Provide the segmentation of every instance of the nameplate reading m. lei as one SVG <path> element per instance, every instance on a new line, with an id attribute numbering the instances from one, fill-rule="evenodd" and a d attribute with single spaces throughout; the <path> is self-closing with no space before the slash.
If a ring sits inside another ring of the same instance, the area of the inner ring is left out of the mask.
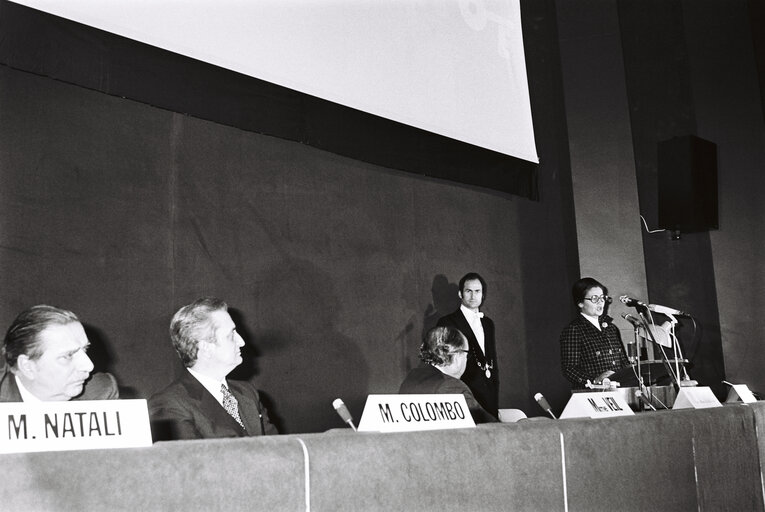
<path id="1" fill-rule="evenodd" d="M 396 394 L 394 395 L 369 395 L 364 408 L 358 430 L 376 432 L 399 432 L 443 429 L 474 428 L 475 424 L 466 403 L 464 395 L 460 394 Z"/>
<path id="2" fill-rule="evenodd" d="M 0 403 L 0 453 L 11 453 L 135 447 L 151 446 L 152 442 L 146 399 L 129 400 L 76 401 L 25 403 Z"/>
<path id="3" fill-rule="evenodd" d="M 604 418 L 617 416 L 634 415 L 634 413 L 621 395 L 615 392 L 580 392 L 578 393 L 573 393 L 569 401 L 560 416 L 561 419 L 586 417 L 593 418 Z"/>

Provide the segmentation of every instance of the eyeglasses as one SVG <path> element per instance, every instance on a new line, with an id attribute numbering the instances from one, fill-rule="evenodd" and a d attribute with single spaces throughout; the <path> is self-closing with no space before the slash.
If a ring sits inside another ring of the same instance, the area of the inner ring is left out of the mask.
<path id="1" fill-rule="evenodd" d="M 588 300 L 594 304 L 597 304 L 601 302 L 607 303 L 611 303 L 613 299 L 609 296 L 605 295 L 599 295 L 601 296 L 592 295 L 594 296 L 584 298 L 584 300 Z"/>

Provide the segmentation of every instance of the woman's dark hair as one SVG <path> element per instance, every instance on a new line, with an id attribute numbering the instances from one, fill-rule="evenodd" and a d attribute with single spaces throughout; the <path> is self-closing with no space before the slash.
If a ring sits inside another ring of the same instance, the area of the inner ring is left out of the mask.
<path id="1" fill-rule="evenodd" d="M 578 280 L 572 287 L 572 297 L 576 306 L 583 301 L 588 290 L 599 286 L 603 291 L 604 296 L 608 294 L 608 290 L 605 286 L 595 279 L 590 277 L 585 277 Z"/>

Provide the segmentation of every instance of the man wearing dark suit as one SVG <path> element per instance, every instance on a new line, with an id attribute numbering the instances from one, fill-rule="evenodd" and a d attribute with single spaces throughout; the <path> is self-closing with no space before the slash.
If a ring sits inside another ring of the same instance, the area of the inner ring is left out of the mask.
<path id="1" fill-rule="evenodd" d="M 467 273 L 459 282 L 459 296 L 461 300 L 460 308 L 456 311 L 439 319 L 436 325 L 457 328 L 468 339 L 468 350 L 467 367 L 460 380 L 466 383 L 481 406 L 493 416 L 498 416 L 498 393 L 499 385 L 494 322 L 479 311 L 484 300 L 486 292 L 486 282 L 478 273 Z"/>
<path id="2" fill-rule="evenodd" d="M 496 418 L 483 409 L 465 383 L 459 380 L 466 368 L 468 349 L 467 339 L 459 330 L 448 327 L 437 327 L 430 330 L 426 335 L 420 349 L 420 358 L 422 362 L 420 366 L 411 370 L 402 383 L 399 390 L 399 394 L 461 394 L 465 396 L 466 403 L 475 423 L 497 422 Z"/>
<path id="3" fill-rule="evenodd" d="M 250 382 L 227 381 L 226 376 L 242 362 L 240 350 L 244 342 L 228 312 L 228 304 L 217 298 L 202 298 L 180 309 L 171 320 L 170 334 L 174 347 L 186 368 L 183 374 L 166 388 L 150 398 L 149 405 L 154 440 L 258 436 L 278 433 L 270 421 L 256 389 Z"/>
<path id="4" fill-rule="evenodd" d="M 94 365 L 86 353 L 89 343 L 85 332 L 76 315 L 70 311 L 46 305 L 36 305 L 19 314 L 7 331 L 3 346 L 6 366 L 0 377 L 0 402 L 18 402 L 115 399 L 119 396 L 117 384 L 113 376 L 107 373 L 90 374 Z"/>

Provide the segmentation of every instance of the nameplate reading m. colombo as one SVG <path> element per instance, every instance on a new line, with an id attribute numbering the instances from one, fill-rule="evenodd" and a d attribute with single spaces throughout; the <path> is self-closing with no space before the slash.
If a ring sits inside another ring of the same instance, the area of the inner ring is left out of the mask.
<path id="1" fill-rule="evenodd" d="M 9 453 L 138 447 L 150 446 L 152 442 L 146 399 L 128 400 L 76 401 L 31 403 L 25 402 L 0 404 L 0 453 Z"/>
<path id="2" fill-rule="evenodd" d="M 395 395 L 369 395 L 364 408 L 358 430 L 362 431 L 385 432 L 397 432 L 476 427 L 466 404 L 464 394 L 397 394 Z"/>

